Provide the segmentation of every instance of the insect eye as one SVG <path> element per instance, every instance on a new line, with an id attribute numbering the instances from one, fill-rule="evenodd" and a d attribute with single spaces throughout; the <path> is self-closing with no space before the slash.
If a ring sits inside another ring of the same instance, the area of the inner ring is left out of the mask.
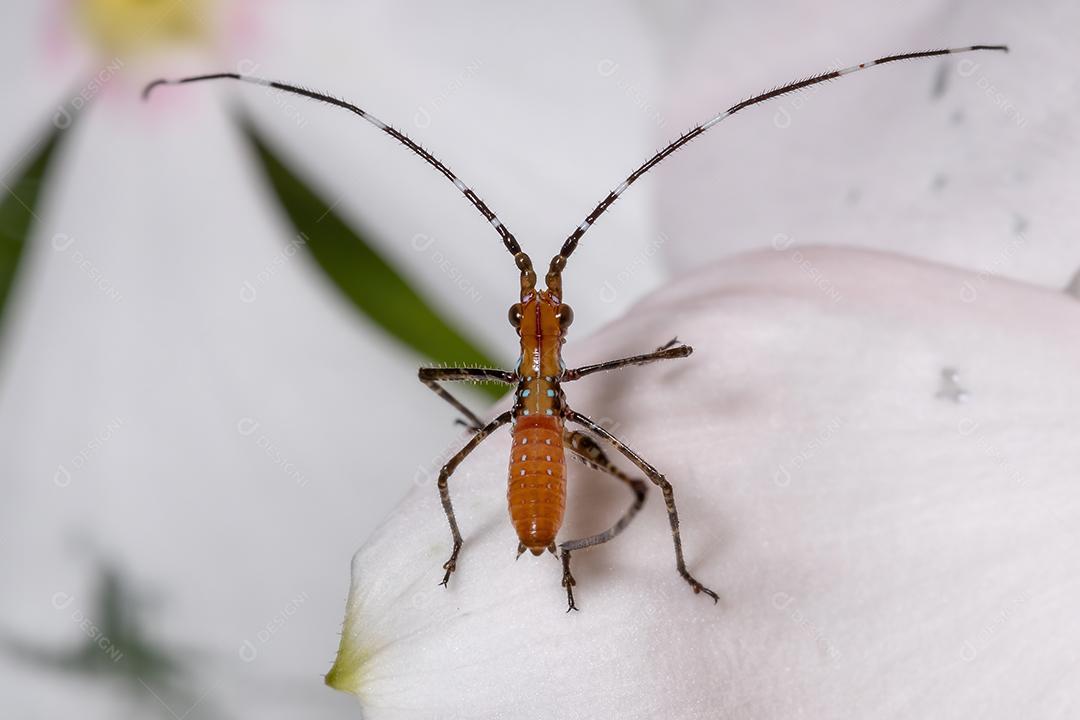
<path id="1" fill-rule="evenodd" d="M 560 306 L 558 317 L 561 329 L 564 330 L 572 324 L 574 318 L 574 314 L 571 306 L 564 304 Z"/>
<path id="2" fill-rule="evenodd" d="M 510 322 L 515 328 L 520 327 L 522 316 L 520 303 L 516 303 L 509 308 L 508 318 Z"/>

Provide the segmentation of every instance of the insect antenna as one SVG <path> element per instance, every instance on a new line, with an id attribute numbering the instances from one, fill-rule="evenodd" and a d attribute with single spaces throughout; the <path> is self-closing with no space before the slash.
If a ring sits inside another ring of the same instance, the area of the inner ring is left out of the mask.
<path id="1" fill-rule="evenodd" d="M 521 249 L 515 237 L 480 197 L 441 161 L 408 136 L 359 107 L 353 104 L 326 94 L 290 84 L 238 73 L 227 72 L 172 79 L 158 79 L 148 84 L 143 91 L 143 99 L 147 100 L 156 88 L 167 85 L 177 85 L 227 79 L 271 88 L 329 104 L 352 112 L 398 141 L 452 182 L 471 204 L 477 209 L 499 234 L 505 247 L 515 258 L 516 263 L 522 272 L 522 283 L 526 283 L 527 275 L 533 276 L 531 262 L 528 257 Z"/>
<path id="2" fill-rule="evenodd" d="M 548 287 L 561 287 L 561 271 L 583 235 L 629 186 L 671 154 L 726 118 L 748 107 L 874 66 L 904 60 L 926 58 L 966 52 L 986 50 L 1008 52 L 1008 47 L 1004 45 L 975 45 L 964 47 L 905 53 L 887 56 L 841 69 L 824 72 L 802 80 L 796 81 L 754 96 L 738 103 L 685 133 L 655 154 L 635 170 L 617 187 L 605 196 L 565 241 L 558 255 L 553 258 L 548 273 Z"/>

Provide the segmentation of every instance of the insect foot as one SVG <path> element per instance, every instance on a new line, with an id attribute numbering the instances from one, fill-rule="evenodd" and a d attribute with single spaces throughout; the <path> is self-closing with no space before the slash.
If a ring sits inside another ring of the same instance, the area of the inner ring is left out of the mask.
<path id="1" fill-rule="evenodd" d="M 566 589 L 567 593 L 568 607 L 566 612 L 575 611 L 579 610 L 576 606 L 573 594 L 573 587 L 577 584 L 571 573 L 569 565 L 570 557 L 570 552 L 564 550 L 561 557 L 563 568 L 562 586 Z"/>
<path id="2" fill-rule="evenodd" d="M 717 604 L 719 599 L 717 593 L 705 586 L 688 573 L 683 573 L 682 575 L 687 582 L 689 583 L 695 594 L 702 593 L 712 598 L 715 604 Z"/>
<path id="3" fill-rule="evenodd" d="M 447 587 L 451 575 L 456 569 L 456 563 L 459 553 L 461 547 L 461 543 L 455 542 L 451 555 L 447 562 L 442 566 L 446 571 L 440 585 Z"/>
<path id="4" fill-rule="evenodd" d="M 656 352 L 662 352 L 676 346 L 683 346 L 684 344 L 676 337 L 671 340 L 657 348 Z"/>

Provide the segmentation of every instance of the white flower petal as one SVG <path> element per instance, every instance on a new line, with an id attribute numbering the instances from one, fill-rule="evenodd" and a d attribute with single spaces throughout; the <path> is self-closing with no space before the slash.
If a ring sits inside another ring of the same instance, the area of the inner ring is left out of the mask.
<path id="1" fill-rule="evenodd" d="M 5 335 L 4 412 L 0 417 L 0 475 L 13 481 L 0 541 L 0 566 L 19 592 L 2 596 L 3 632 L 46 647 L 76 647 L 86 637 L 48 601 L 59 590 L 76 596 L 80 612 L 96 620 L 101 610 L 93 603 L 97 555 L 116 562 L 136 588 L 168 600 L 140 615 L 160 650 L 177 655 L 188 671 L 188 704 L 207 692 L 206 707 L 257 708 L 263 717 L 295 717 L 297 696 L 311 712 L 342 705 L 316 675 L 333 649 L 348 553 L 406 492 L 409 483 L 381 481 L 415 465 L 415 455 L 435 454 L 453 412 L 430 413 L 432 395 L 415 380 L 416 360 L 356 315 L 305 256 L 284 254 L 292 237 L 267 203 L 266 188 L 251 175 L 224 108 L 197 102 L 152 127 L 117 106 L 100 105 L 85 117 L 39 225 Z M 244 662 L 244 642 L 256 643 L 257 662 Z M 93 550 L 73 553 L 73 536 Z M 246 303 L 248 284 L 258 293 Z"/>
<path id="2" fill-rule="evenodd" d="M 1078 487 L 1080 305 L 1071 296 L 888 255 L 845 249 L 806 249 L 741 256 L 678 282 L 586 342 L 569 344 L 571 365 L 645 351 L 675 335 L 696 348 L 690 358 L 583 380 L 567 389 L 574 408 L 615 421 L 617 434 L 665 473 L 675 487 L 689 569 L 721 594 L 718 607 L 692 592 L 674 571 L 671 542 L 660 494 L 653 490 L 642 513 L 619 539 L 573 557 L 580 613 L 566 614 L 559 563 L 547 556 L 514 561 L 516 540 L 505 513 L 506 432 L 484 443 L 449 481 L 466 543 L 448 590 L 438 587 L 450 540 L 434 483 L 416 490 L 356 557 L 341 654 L 329 682 L 360 697 L 367 718 L 773 718 L 806 717 L 1065 718 L 1075 714 L 1077 614 Z M 630 498 L 617 482 L 573 468 L 564 539 L 597 531 L 616 519 Z M 947 368 L 957 369 L 967 402 L 937 396 Z M 974 302 L 964 301 L 968 283 L 978 290 Z"/>

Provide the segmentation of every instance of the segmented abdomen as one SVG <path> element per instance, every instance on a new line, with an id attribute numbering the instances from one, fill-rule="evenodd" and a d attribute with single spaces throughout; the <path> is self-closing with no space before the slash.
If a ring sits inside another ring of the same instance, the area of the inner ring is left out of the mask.
<path id="1" fill-rule="evenodd" d="M 566 468 L 563 447 L 563 420 L 556 416 L 517 416 L 513 429 L 513 446 L 510 460 L 507 497 L 511 519 L 520 541 L 535 554 L 540 554 L 553 542 L 562 523 L 565 507 L 566 485 Z"/>

